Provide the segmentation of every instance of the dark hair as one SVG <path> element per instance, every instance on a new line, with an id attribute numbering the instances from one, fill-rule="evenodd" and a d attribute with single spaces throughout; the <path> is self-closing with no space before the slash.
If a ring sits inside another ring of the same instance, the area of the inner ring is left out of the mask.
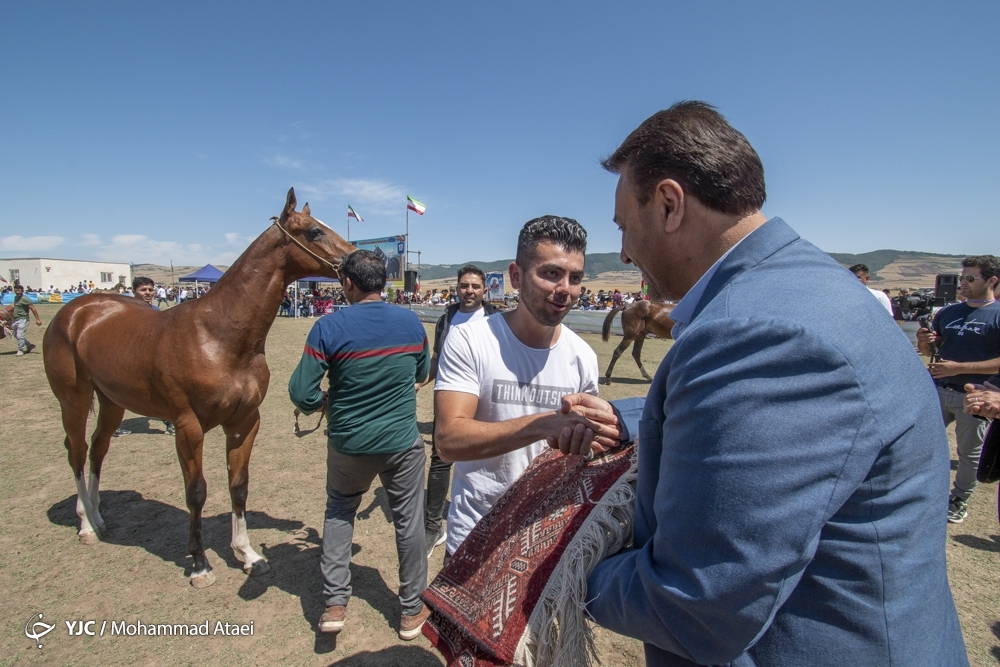
<path id="1" fill-rule="evenodd" d="M 478 275 L 485 286 L 485 273 L 478 267 L 471 264 L 467 264 L 458 270 L 457 275 L 457 279 L 460 281 L 463 275 L 470 274 Z"/>
<path id="2" fill-rule="evenodd" d="M 861 273 L 866 273 L 866 274 L 870 273 L 869 268 L 864 264 L 857 264 L 849 268 L 849 271 L 857 276 Z"/>
<path id="3" fill-rule="evenodd" d="M 1000 259 L 993 255 L 983 255 L 979 256 L 970 256 L 965 258 L 962 262 L 962 268 L 978 268 L 982 277 L 986 281 L 993 277 L 1000 277 Z"/>
<path id="4" fill-rule="evenodd" d="M 141 286 L 146 285 L 155 285 L 154 281 L 148 277 L 138 276 L 133 279 L 132 284 L 132 288 L 133 292 Z"/>
<path id="5" fill-rule="evenodd" d="M 386 267 L 382 260 L 373 252 L 366 250 L 356 250 L 348 255 L 342 262 L 342 275 L 352 281 L 356 287 L 366 293 L 381 291 L 385 286 L 387 279 Z"/>
<path id="6" fill-rule="evenodd" d="M 627 169 L 635 187 L 639 205 L 645 205 L 650 201 L 657 183 L 668 178 L 678 181 L 685 192 L 694 196 L 708 208 L 730 215 L 745 215 L 757 211 L 763 206 L 766 196 L 763 167 L 758 155 L 744 136 L 736 130 L 709 104 L 698 101 L 683 101 L 653 115 L 632 132 L 615 152 L 601 163 L 606 170 L 619 174 Z"/>
<path id="7" fill-rule="evenodd" d="M 521 267 L 527 266 L 534 257 L 537 246 L 544 241 L 550 241 L 565 250 L 578 251 L 585 254 L 587 234 L 585 229 L 574 219 L 550 215 L 546 215 L 528 221 L 522 228 L 519 234 L 515 262 Z"/>

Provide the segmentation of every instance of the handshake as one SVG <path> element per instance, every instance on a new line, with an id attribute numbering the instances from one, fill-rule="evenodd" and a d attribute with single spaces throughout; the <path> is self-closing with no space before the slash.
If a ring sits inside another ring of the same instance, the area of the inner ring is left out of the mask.
<path id="1" fill-rule="evenodd" d="M 1000 416 L 1000 388 L 988 381 L 984 385 L 966 384 L 964 388 L 966 392 L 964 400 L 964 412 L 987 419 L 993 419 Z"/>
<path id="2" fill-rule="evenodd" d="M 584 455 L 589 461 L 595 454 L 599 454 L 621 445 L 621 431 L 618 418 L 611 404 L 603 399 L 589 394 L 579 393 L 564 396 L 559 410 L 551 415 L 551 424 L 546 424 L 548 430 L 551 434 L 545 438 L 550 448 L 559 449 L 563 454 Z"/>

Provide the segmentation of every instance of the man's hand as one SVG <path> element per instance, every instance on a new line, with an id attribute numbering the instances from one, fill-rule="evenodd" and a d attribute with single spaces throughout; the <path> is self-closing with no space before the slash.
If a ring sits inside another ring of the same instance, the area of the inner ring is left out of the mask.
<path id="1" fill-rule="evenodd" d="M 939 378 L 950 377 L 964 373 L 963 366 L 960 362 L 942 360 L 928 364 L 928 368 L 932 377 Z"/>
<path id="2" fill-rule="evenodd" d="M 924 327 L 917 330 L 916 337 L 919 344 L 929 345 L 932 343 L 939 345 L 942 341 L 942 337 L 935 334 L 934 332 L 927 328 Z"/>
<path id="3" fill-rule="evenodd" d="M 1000 414 L 1000 388 L 988 383 L 983 385 L 966 384 L 964 388 L 966 392 L 964 403 L 964 413 L 978 416 L 988 419 L 997 418 Z"/>
<path id="4" fill-rule="evenodd" d="M 43 324 L 41 320 L 40 319 L 36 319 L 36 325 L 38 326 L 42 326 Z"/>
<path id="5" fill-rule="evenodd" d="M 617 418 L 610 403 L 596 396 L 579 393 L 564 396 L 557 415 L 567 421 L 559 430 L 557 434 L 547 436 L 546 440 L 550 447 L 559 449 L 563 454 L 577 454 L 590 457 L 592 451 L 599 454 L 619 444 L 620 432 Z"/>

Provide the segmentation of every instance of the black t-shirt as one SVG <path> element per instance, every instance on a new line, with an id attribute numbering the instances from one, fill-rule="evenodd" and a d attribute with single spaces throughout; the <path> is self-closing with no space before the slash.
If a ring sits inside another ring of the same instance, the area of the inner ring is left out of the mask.
<path id="1" fill-rule="evenodd" d="M 963 303 L 951 305 L 938 312 L 933 321 L 933 330 L 943 338 L 938 352 L 943 360 L 962 362 L 975 362 L 1000 357 L 1000 302 L 994 302 L 975 309 Z M 981 384 L 993 374 L 988 373 L 980 375 L 965 374 L 938 379 L 937 384 L 959 389 L 966 383 Z"/>

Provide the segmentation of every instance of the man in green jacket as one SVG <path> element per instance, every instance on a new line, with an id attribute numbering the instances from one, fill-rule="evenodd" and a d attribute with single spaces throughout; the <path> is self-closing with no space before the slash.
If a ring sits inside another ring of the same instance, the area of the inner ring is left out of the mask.
<path id="1" fill-rule="evenodd" d="M 386 283 L 385 265 L 373 252 L 358 250 L 344 259 L 341 280 L 350 307 L 320 318 L 309 333 L 303 355 L 289 382 L 290 401 L 305 415 L 323 407 L 322 378 L 329 376 L 328 408 L 327 497 L 321 562 L 326 610 L 318 622 L 321 633 L 337 633 L 343 629 L 351 592 L 349 568 L 355 515 L 363 496 L 378 475 L 388 498 L 394 522 L 399 565 L 401 615 L 399 637 L 407 641 L 416 638 L 429 613 L 419 596 L 427 586 L 427 564 L 423 522 L 425 451 L 416 423 L 416 384 L 425 381 L 429 366 L 428 340 L 422 324 L 413 312 L 382 302 L 380 294 Z"/>

